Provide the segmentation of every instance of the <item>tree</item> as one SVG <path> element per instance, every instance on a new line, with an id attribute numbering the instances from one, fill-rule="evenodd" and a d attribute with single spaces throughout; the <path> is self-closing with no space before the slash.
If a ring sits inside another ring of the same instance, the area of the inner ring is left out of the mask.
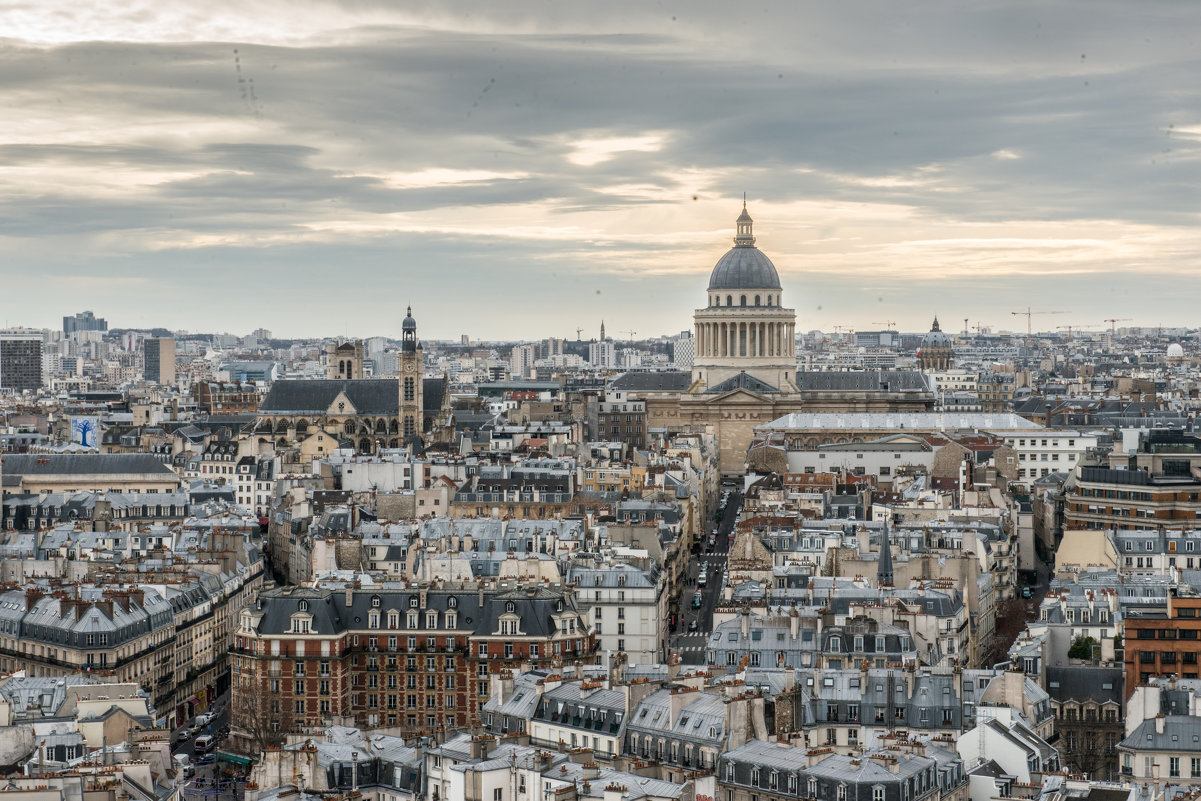
<path id="1" fill-rule="evenodd" d="M 1090 636 L 1080 636 L 1075 639 L 1068 652 L 1069 659 L 1077 659 L 1092 660 L 1094 647 L 1098 644 L 1096 640 Z"/>
<path id="2" fill-rule="evenodd" d="M 264 690 L 255 692 L 253 688 L 240 688 L 235 686 L 230 702 L 231 728 L 231 741 L 243 753 L 258 760 L 267 749 L 282 746 L 292 725 L 292 717 L 278 693 L 269 693 Z"/>

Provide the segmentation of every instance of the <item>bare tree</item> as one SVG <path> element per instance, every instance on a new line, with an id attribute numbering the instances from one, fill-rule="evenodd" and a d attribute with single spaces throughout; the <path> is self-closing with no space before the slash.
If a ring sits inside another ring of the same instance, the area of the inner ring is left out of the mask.
<path id="1" fill-rule="evenodd" d="M 282 746 L 292 725 L 292 716 L 279 695 L 263 691 L 255 692 L 248 689 L 234 692 L 230 705 L 231 727 L 231 741 L 234 747 L 242 753 L 257 759 L 269 748 Z"/>

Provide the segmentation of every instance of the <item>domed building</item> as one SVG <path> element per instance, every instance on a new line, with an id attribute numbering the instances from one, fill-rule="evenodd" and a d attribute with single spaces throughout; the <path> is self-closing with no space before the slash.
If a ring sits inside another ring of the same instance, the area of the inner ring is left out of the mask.
<path id="1" fill-rule="evenodd" d="M 630 372 L 616 378 L 610 387 L 646 404 L 647 426 L 677 430 L 709 430 L 718 438 L 720 471 L 738 475 L 745 469 L 747 453 L 757 427 L 797 412 L 869 412 L 922 411 L 934 408 L 934 396 L 927 379 L 916 371 L 798 372 L 795 344 L 796 311 L 784 306 L 781 280 L 773 263 L 756 245 L 752 219 L 744 204 L 736 225 L 733 247 L 720 258 L 709 274 L 705 306 L 694 311 L 695 355 L 691 372 Z"/>
<path id="2" fill-rule="evenodd" d="M 1180 365 L 1184 360 L 1184 351 L 1182 346 L 1178 343 L 1172 343 L 1167 347 L 1166 354 L 1166 360 L 1169 365 Z"/>
<path id="3" fill-rule="evenodd" d="M 941 330 L 937 317 L 935 317 L 930 331 L 924 336 L 918 352 L 918 363 L 921 370 L 945 370 L 950 368 L 954 356 L 952 336 Z"/>
<path id="4" fill-rule="evenodd" d="M 732 381 L 750 385 L 761 392 L 795 392 L 796 357 L 794 343 L 795 311 L 782 306 L 782 288 L 777 270 L 769 258 L 754 245 L 753 222 L 745 206 L 736 222 L 734 245 L 717 263 L 711 272 L 707 292 L 707 306 L 695 311 L 695 353 L 692 374 L 692 391 L 712 390 Z"/>

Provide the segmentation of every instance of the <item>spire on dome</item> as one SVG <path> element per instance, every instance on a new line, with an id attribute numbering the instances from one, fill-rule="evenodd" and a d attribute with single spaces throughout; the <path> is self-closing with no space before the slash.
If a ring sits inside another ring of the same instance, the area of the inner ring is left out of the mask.
<path id="1" fill-rule="evenodd" d="M 931 331 L 940 331 L 940 325 L 937 316 L 935 316 L 932 326 Z"/>
<path id="2" fill-rule="evenodd" d="M 736 221 L 736 236 L 734 240 L 735 247 L 753 247 L 755 243 L 755 239 L 752 232 L 753 220 L 750 216 L 747 210 L 745 192 L 742 211 Z"/>

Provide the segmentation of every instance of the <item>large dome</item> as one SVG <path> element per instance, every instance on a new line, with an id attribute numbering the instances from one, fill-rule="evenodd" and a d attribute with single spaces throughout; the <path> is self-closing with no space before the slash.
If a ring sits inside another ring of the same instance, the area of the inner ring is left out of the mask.
<path id="1" fill-rule="evenodd" d="M 782 289 L 776 269 L 768 257 L 755 247 L 755 239 L 752 233 L 753 221 L 746 209 L 744 201 L 744 207 L 736 222 L 737 234 L 734 240 L 735 246 L 719 260 L 712 271 L 708 290 L 756 289 L 777 290 Z"/>
<path id="2" fill-rule="evenodd" d="M 935 317 L 931 330 L 923 337 L 921 345 L 924 348 L 950 348 L 953 344 L 953 338 L 941 330 L 938 320 Z"/>
<path id="3" fill-rule="evenodd" d="M 731 249 L 719 260 L 712 271 L 708 288 L 712 290 L 743 289 L 762 289 L 781 290 L 781 285 L 777 271 L 768 257 L 755 247 L 738 246 Z"/>

